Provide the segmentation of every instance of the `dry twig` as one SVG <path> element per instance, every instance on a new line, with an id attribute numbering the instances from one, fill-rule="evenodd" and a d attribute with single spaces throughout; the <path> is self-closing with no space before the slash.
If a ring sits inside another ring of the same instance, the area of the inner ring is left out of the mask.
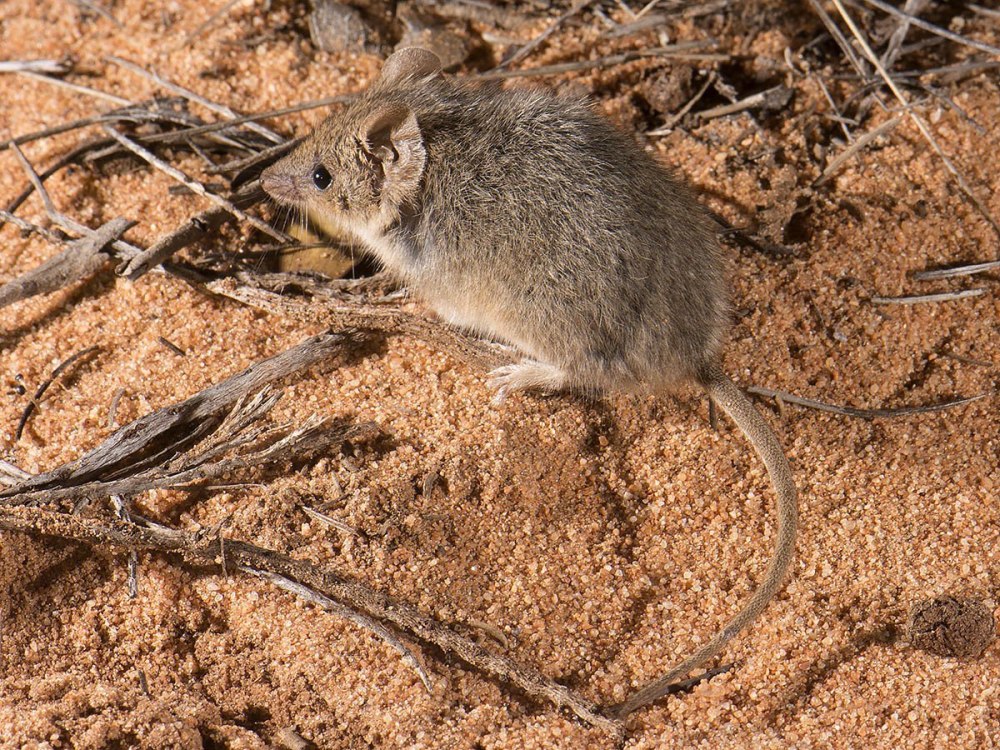
<path id="1" fill-rule="evenodd" d="M 623 725 L 602 715 L 597 706 L 556 682 L 506 656 L 494 653 L 414 608 L 326 568 L 293 558 L 246 542 L 184 532 L 160 526 L 144 527 L 119 521 L 105 522 L 37 509 L 0 507 L 0 529 L 70 539 L 102 547 L 126 550 L 150 550 L 179 555 L 190 561 L 202 564 L 218 564 L 220 540 L 224 543 L 226 556 L 235 569 L 263 571 L 291 580 L 382 623 L 390 623 L 401 631 L 457 657 L 485 673 L 517 687 L 533 698 L 568 709 L 585 722 L 620 737 Z"/>
<path id="2" fill-rule="evenodd" d="M 105 249 L 135 223 L 120 217 L 106 223 L 83 238 L 69 242 L 66 249 L 41 265 L 0 287 L 0 308 L 30 297 L 55 291 L 91 275 L 104 266 L 108 260 Z"/>
<path id="3" fill-rule="evenodd" d="M 877 295 L 871 296 L 870 301 L 875 304 L 897 304 L 904 305 L 926 303 L 933 303 L 966 299 L 976 297 L 986 293 L 987 289 L 982 287 L 956 291 L 930 294 L 892 297 L 885 297 Z"/>
<path id="4" fill-rule="evenodd" d="M 238 115 L 228 107 L 221 105 L 169 81 L 158 75 L 150 72 L 130 61 L 116 56 L 108 56 L 109 61 L 143 77 L 175 93 L 212 111 L 234 120 Z M 273 143 L 282 143 L 285 139 L 262 125 L 251 122 L 249 128 Z"/>
<path id="5" fill-rule="evenodd" d="M 868 409 L 837 405 L 799 396 L 783 391 L 752 386 L 745 389 L 748 393 L 804 407 L 851 417 L 866 419 L 893 418 L 942 411 L 977 401 L 994 394 L 994 392 L 989 392 L 970 397 L 958 398 L 935 404 L 887 409 L 882 408 Z"/>
<path id="6" fill-rule="evenodd" d="M 47 390 L 59 376 L 77 362 L 100 349 L 98 346 L 90 346 L 75 353 L 61 362 L 53 371 L 50 376 L 38 388 L 21 415 L 15 433 L 15 441 L 20 440 L 28 420 Z"/>
<path id="7" fill-rule="evenodd" d="M 104 130 L 121 145 L 160 171 L 175 179 L 193 192 L 207 199 L 237 217 L 249 223 L 256 228 L 280 242 L 289 242 L 293 239 L 273 228 L 266 222 L 237 208 L 232 202 L 207 190 L 201 183 L 189 177 L 180 170 L 160 159 L 152 153 L 110 126 L 105 125 Z"/>
<path id="8" fill-rule="evenodd" d="M 905 110 L 925 139 L 938 155 L 954 178 L 962 191 L 967 195 L 998 236 L 1000 236 L 1000 228 L 987 207 L 983 204 L 931 133 L 927 125 L 911 106 L 909 101 L 883 66 L 862 33 L 846 10 L 841 0 L 831 0 L 876 71 Z M 813 4 L 818 0 L 810 0 Z"/>

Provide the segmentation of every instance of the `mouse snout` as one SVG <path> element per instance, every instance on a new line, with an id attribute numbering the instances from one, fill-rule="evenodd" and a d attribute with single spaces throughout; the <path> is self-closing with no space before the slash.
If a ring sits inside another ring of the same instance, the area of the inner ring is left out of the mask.
<path id="1" fill-rule="evenodd" d="M 292 202 L 301 200 L 300 193 L 291 174 L 279 171 L 272 167 L 267 169 L 261 174 L 260 183 L 266 193 L 279 202 Z"/>

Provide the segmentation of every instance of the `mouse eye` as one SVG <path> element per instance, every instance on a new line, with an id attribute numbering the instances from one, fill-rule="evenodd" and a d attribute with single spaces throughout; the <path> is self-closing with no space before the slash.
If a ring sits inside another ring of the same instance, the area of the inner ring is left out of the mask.
<path id="1" fill-rule="evenodd" d="M 322 165 L 318 165 L 314 170 L 312 174 L 312 179 L 315 186 L 322 191 L 326 190 L 332 182 L 332 177 L 326 168 Z"/>

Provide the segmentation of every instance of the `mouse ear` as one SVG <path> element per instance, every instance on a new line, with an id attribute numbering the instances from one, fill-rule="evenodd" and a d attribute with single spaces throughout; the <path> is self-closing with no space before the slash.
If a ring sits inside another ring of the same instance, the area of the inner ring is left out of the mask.
<path id="1" fill-rule="evenodd" d="M 413 111 L 403 103 L 386 103 L 376 108 L 363 122 L 357 138 L 366 155 L 380 162 L 384 179 L 383 189 L 394 193 L 400 201 L 418 186 L 426 161 L 426 153 L 422 134 Z"/>
<path id="2" fill-rule="evenodd" d="M 419 47 L 406 47 L 395 52 L 384 62 L 378 81 L 384 85 L 392 85 L 408 79 L 424 78 L 441 74 L 442 62 L 437 55 L 430 51 Z"/>

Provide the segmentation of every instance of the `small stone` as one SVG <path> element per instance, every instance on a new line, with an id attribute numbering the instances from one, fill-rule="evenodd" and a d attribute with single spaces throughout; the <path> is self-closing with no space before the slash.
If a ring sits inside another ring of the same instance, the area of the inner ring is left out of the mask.
<path id="1" fill-rule="evenodd" d="M 314 0 L 314 9 L 309 17 L 310 36 L 315 46 L 325 52 L 333 53 L 349 51 L 363 51 L 368 35 L 368 29 L 359 11 L 351 7 L 329 0 Z"/>
<path id="2" fill-rule="evenodd" d="M 691 96 L 693 72 L 691 66 L 677 65 L 659 72 L 644 81 L 640 86 L 640 91 L 652 110 L 660 114 L 672 114 L 681 108 Z"/>
<path id="3" fill-rule="evenodd" d="M 995 621 L 991 610 L 982 603 L 975 601 L 959 601 L 947 595 L 915 604 L 910 613 L 907 628 L 911 644 L 917 648 L 945 657 L 977 657 L 984 652 L 996 635 Z"/>
<path id="4" fill-rule="evenodd" d="M 408 4 L 400 4 L 397 11 L 397 16 L 404 26 L 403 36 L 395 47 L 396 51 L 408 47 L 419 47 L 435 53 L 441 61 L 443 70 L 451 70 L 462 64 L 469 55 L 471 48 L 468 32 L 459 33 L 433 18 L 414 9 Z"/>

